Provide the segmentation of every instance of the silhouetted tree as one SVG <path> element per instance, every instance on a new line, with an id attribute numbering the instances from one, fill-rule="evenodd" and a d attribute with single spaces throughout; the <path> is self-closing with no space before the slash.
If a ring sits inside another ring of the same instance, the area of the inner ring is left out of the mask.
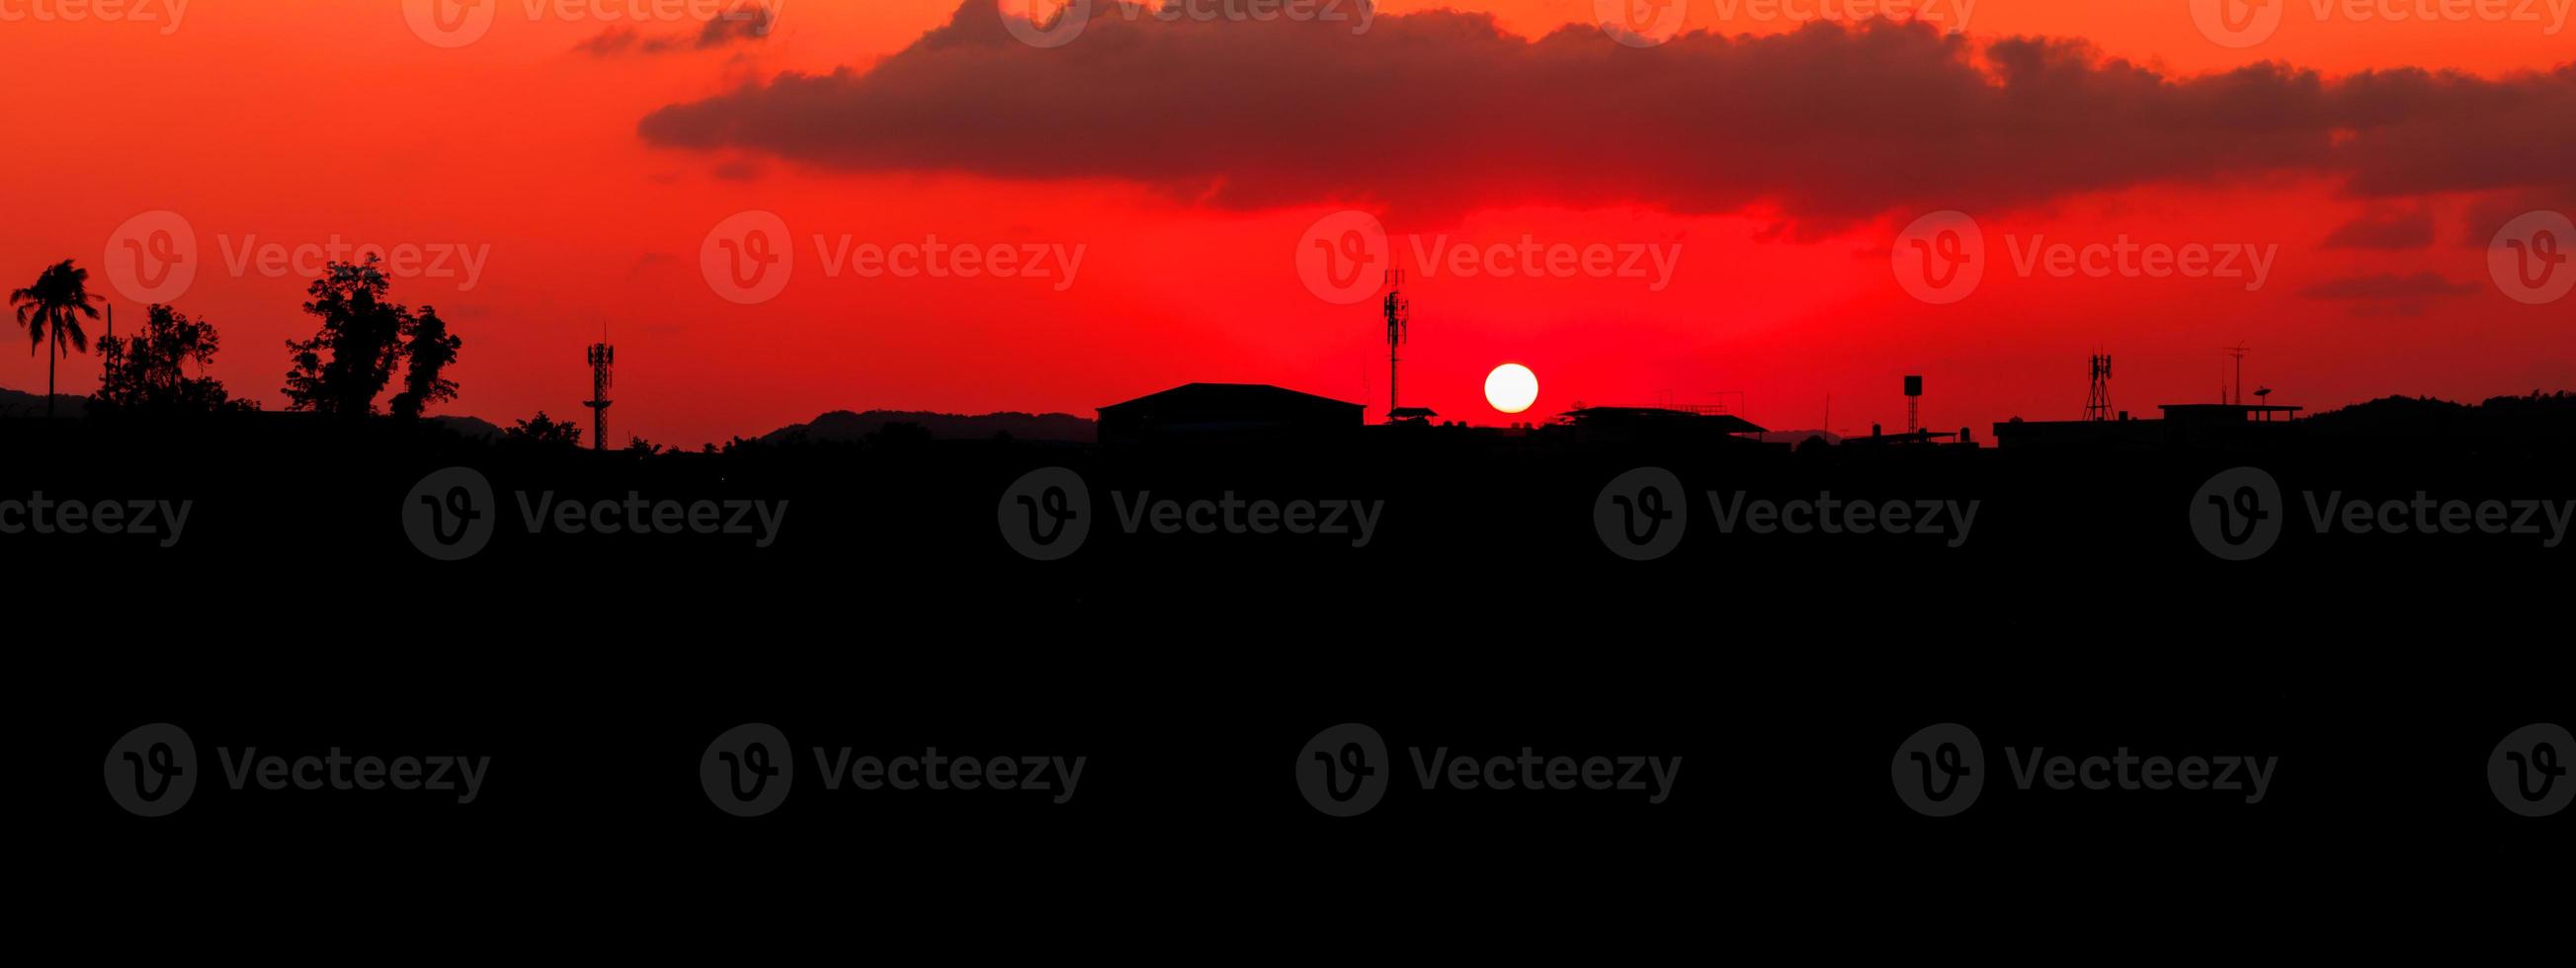
<path id="1" fill-rule="evenodd" d="M 108 335 L 97 342 L 103 366 L 94 405 L 110 409 L 165 412 L 201 412 L 256 409 L 250 401 L 232 401 L 219 379 L 187 376 L 186 366 L 192 363 L 201 369 L 210 364 L 219 348 L 219 334 L 211 321 L 193 320 L 169 307 L 157 304 L 147 308 L 148 319 L 142 333 L 123 338 Z"/>
<path id="2" fill-rule="evenodd" d="M 545 449 L 578 450 L 583 430 L 574 423 L 554 421 L 541 410 L 534 417 L 518 421 L 514 426 L 502 430 L 502 442 L 506 445 Z"/>
<path id="3" fill-rule="evenodd" d="M 630 443 L 624 448 L 627 453 L 650 456 L 660 453 L 664 448 L 638 436 L 630 436 Z"/>
<path id="4" fill-rule="evenodd" d="M 51 339 L 55 351 L 48 355 L 47 416 L 53 417 L 56 363 L 72 349 L 88 352 L 88 340 L 78 321 L 83 316 L 94 320 L 100 317 L 86 288 L 87 270 L 76 268 L 70 259 L 44 269 L 33 285 L 12 291 L 10 298 L 19 324 L 27 330 L 31 343 L 31 354 Z"/>
<path id="5" fill-rule="evenodd" d="M 434 307 L 424 305 L 411 323 L 404 390 L 391 400 L 391 410 L 398 417 L 415 420 L 429 405 L 454 400 L 458 386 L 440 374 L 457 359 L 462 343 L 461 338 L 448 334 L 445 322 L 437 316 Z"/>
<path id="6" fill-rule="evenodd" d="M 418 319 L 404 306 L 386 300 L 389 283 L 372 255 L 364 265 L 330 262 L 324 275 L 309 286 L 305 311 L 322 319 L 321 330 L 310 340 L 288 342 L 293 361 L 284 388 L 291 409 L 364 416 L 375 412 L 375 399 L 391 381 L 397 366 L 409 361 L 404 389 L 393 404 L 398 414 L 416 417 L 428 404 L 454 398 L 456 386 L 439 375 L 454 359 L 461 344 L 427 306 Z"/>

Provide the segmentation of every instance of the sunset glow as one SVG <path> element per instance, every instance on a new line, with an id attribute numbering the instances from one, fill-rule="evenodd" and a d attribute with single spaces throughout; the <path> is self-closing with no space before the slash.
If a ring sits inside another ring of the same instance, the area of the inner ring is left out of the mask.
<path id="1" fill-rule="evenodd" d="M 989 0 L 784 5 L 757 26 L 715 7 L 657 20 L 654 4 L 484 5 L 450 32 L 391 3 L 239 0 L 156 20 L 42 17 L 23 4 L 0 32 L 0 75 L 13 128 L 63 135 L 0 160 L 13 199 L 0 261 L 22 276 L 67 257 L 92 267 L 122 326 L 159 300 L 222 326 L 227 345 L 210 374 L 277 409 L 284 341 L 310 333 L 296 307 L 321 260 L 384 250 L 401 301 L 433 305 L 465 341 L 449 413 L 507 419 L 576 410 L 588 390 L 581 350 L 605 331 L 620 347 L 621 432 L 692 446 L 848 409 L 1074 412 L 1195 380 L 1273 383 L 1385 409 L 1385 345 L 1372 293 L 1325 300 L 1300 272 L 1301 242 L 1318 221 L 1364 211 L 1385 234 L 1356 286 L 1403 268 L 1415 315 L 1401 385 L 1406 403 L 1471 414 L 1492 360 L 1517 357 L 1551 376 L 1531 407 L 1730 400 L 1766 426 L 1846 428 L 1903 422 L 1902 374 L 1931 375 L 1923 419 L 1941 427 L 2077 415 L 2087 353 L 2117 353 L 2123 406 L 2213 399 L 2232 344 L 2252 345 L 2246 374 L 2311 407 L 2397 393 L 2470 398 L 2576 384 L 2570 303 L 2512 299 L 2490 272 L 2491 240 L 2516 216 L 2576 210 L 2576 74 L 2566 33 L 2542 22 L 2319 19 L 2301 3 L 2260 43 L 2229 47 L 2196 25 L 2190 4 L 1977 3 L 1963 25 L 1930 2 L 1914 26 L 1790 16 L 1806 6 L 1694 3 L 1669 41 L 1638 47 L 1604 38 L 1590 2 L 1387 3 L 1360 23 L 1121 14 L 1104 3 L 1081 35 L 1056 47 L 1028 43 Z M 1983 268 L 1972 294 L 1937 304 L 1908 291 L 1906 227 L 1945 210 L 1974 220 Z M 41 388 L 43 357 L 5 353 L 0 387 Z M 89 392 L 97 362 L 76 356 L 60 367 L 63 392 Z"/>

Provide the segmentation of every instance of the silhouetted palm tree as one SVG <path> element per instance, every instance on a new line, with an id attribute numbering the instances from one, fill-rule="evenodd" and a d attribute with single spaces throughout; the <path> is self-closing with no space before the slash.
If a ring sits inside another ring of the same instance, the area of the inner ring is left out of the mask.
<path id="1" fill-rule="evenodd" d="M 73 349 L 86 353 L 90 344 L 79 323 L 80 316 L 99 319 L 99 312 L 86 289 L 87 270 L 76 268 L 71 259 L 43 269 L 33 286 L 14 290 L 9 297 L 19 324 L 29 332 L 32 353 L 44 346 L 50 335 L 54 350 L 48 357 L 47 418 L 54 416 L 55 372 L 59 359 Z"/>

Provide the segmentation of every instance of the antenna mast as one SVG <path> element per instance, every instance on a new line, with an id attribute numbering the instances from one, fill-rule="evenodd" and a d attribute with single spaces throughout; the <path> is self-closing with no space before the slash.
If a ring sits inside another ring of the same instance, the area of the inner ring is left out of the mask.
<path id="1" fill-rule="evenodd" d="M 613 346 L 604 341 L 588 346 L 587 359 L 593 374 L 593 398 L 583 404 L 594 411 L 594 450 L 604 450 L 606 441 L 605 411 L 612 405 L 606 395 L 613 382 L 613 369 L 614 357 Z"/>
<path id="2" fill-rule="evenodd" d="M 2112 372 L 2112 358 L 2108 355 L 2097 354 L 2090 358 L 2090 375 L 2091 385 L 2085 409 L 2086 420 L 2103 421 L 2110 419 L 2111 409 L 2109 382 Z"/>
<path id="3" fill-rule="evenodd" d="M 2233 404 L 2243 406 L 2242 373 L 2242 361 L 2251 350 L 2240 341 L 2237 345 L 2223 349 L 2234 359 L 2234 395 Z"/>
<path id="4" fill-rule="evenodd" d="M 1403 270 L 1391 269 L 1385 272 L 1386 295 L 1383 304 L 1383 311 L 1386 323 L 1386 336 L 1389 349 L 1390 387 L 1389 419 L 1394 420 L 1394 411 L 1399 408 L 1398 379 L 1399 347 L 1409 340 L 1409 302 L 1401 296 L 1400 289 L 1403 279 Z"/>

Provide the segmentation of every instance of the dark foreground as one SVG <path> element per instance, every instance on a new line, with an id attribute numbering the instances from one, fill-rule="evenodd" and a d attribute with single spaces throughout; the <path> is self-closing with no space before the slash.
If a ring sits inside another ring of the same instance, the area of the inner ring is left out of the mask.
<path id="1" fill-rule="evenodd" d="M 2248 451 L 1805 450 L 1609 445 L 1528 449 L 1431 435 L 1328 446 L 1133 448 L 916 441 L 662 457 L 515 451 L 429 432 L 268 420 L 262 424 L 0 423 L 0 499 L 189 506 L 181 535 L 4 534 L 23 740 L 35 747 L 47 882 L 102 903 L 193 887 L 216 901 L 337 905 L 461 895 L 533 919 L 633 918 L 674 906 L 773 913 L 810 906 L 1122 914 L 1188 931 L 1252 923 L 1301 937 L 1333 919 L 1439 911 L 1612 911 L 1729 920 L 1732 930 L 1835 931 L 1858 912 L 1931 909 L 1999 923 L 2018 910 L 2136 902 L 2511 907 L 2567 866 L 2571 810 L 2538 820 L 2510 813 L 2487 775 L 2502 738 L 2529 723 L 2576 725 L 2567 661 L 2568 547 L 2551 547 L 2547 507 L 2576 497 L 2565 447 L 2312 442 Z M 1384 759 L 1325 758 L 1385 774 L 1383 798 L 1360 816 L 1327 817 L 1300 787 L 1319 733 L 1344 722 L 1372 727 Z M 155 722 L 180 726 L 195 748 L 194 793 L 169 816 L 134 816 L 115 788 L 159 777 L 117 757 L 130 730 Z M 1079 780 L 1042 789 L 858 789 L 848 764 L 931 754 Z M 1900 794 L 1952 755 L 1905 756 L 1919 729 L 1961 723 L 1982 743 L 1983 792 L 1957 816 L 1921 816 Z M 710 747 L 743 723 L 773 726 L 796 770 L 767 814 L 728 816 L 710 774 L 742 788 L 746 750 Z M 350 788 L 364 756 L 484 763 L 474 792 Z M 2147 789 L 2148 757 L 2236 770 L 2238 790 Z M 1843 533 L 1757 533 L 1761 502 L 1833 516 Z M 2223 515 L 2216 553 L 2192 525 L 2210 496 L 2280 525 L 2273 538 Z M 2497 501 L 2500 533 L 2385 533 L 2420 513 L 2439 526 Z M 2103 757 L 2107 789 L 2051 789 L 2046 759 Z M 1887 533 L 1889 503 L 1943 525 L 1942 534 Z M 2279 493 L 2267 506 L 2245 499 L 2236 467 L 2260 467 Z M 1465 790 L 1445 773 L 1458 758 L 1503 758 Z M 1285 534 L 1302 505 L 1347 533 Z M 713 533 L 635 534 L 634 520 L 682 530 L 696 504 Z M 282 790 L 264 787 L 256 761 L 284 756 Z M 1584 789 L 1584 760 L 1618 775 Z"/>

